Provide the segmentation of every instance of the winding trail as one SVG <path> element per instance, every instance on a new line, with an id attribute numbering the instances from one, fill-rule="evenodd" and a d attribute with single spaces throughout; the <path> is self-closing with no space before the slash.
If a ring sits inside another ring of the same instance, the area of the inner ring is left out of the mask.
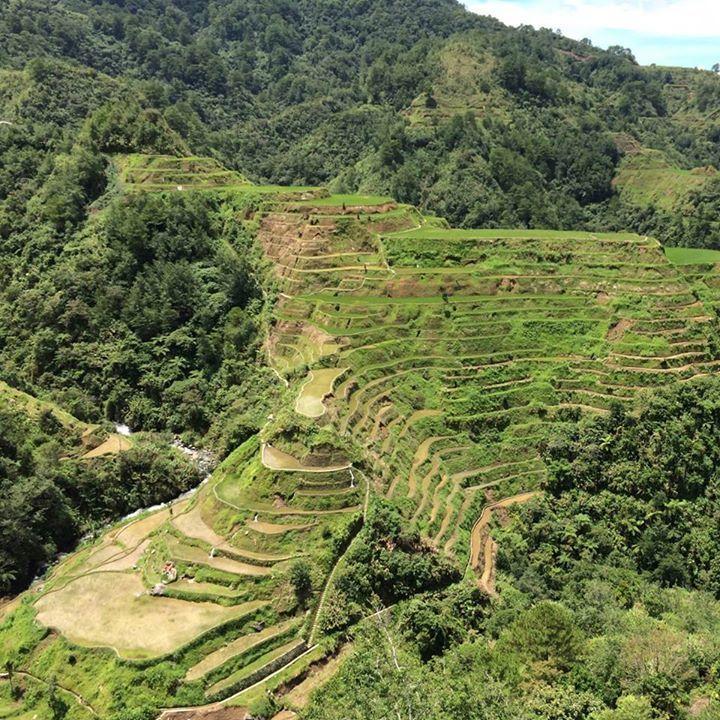
<path id="1" fill-rule="evenodd" d="M 88 701 L 75 691 L 55 683 L 55 687 L 60 691 L 73 697 L 77 703 L 91 712 L 94 716 L 98 717 L 98 713 Z M 50 683 L 44 679 L 27 671 L 19 670 L 14 670 L 12 675 L 29 678 L 46 686 L 49 687 Z M 9 675 L 6 671 L 0 674 L 0 680 L 4 680 L 9 681 Z"/>
<path id="2" fill-rule="evenodd" d="M 474 572 L 478 573 L 482 562 L 482 571 L 478 579 L 478 587 L 491 597 L 496 597 L 497 593 L 495 589 L 495 562 L 497 551 L 497 545 L 490 535 L 488 526 L 494 512 L 517 504 L 523 504 L 528 502 L 539 495 L 539 492 L 535 491 L 512 496 L 485 506 L 479 518 L 473 527 L 471 534 L 471 542 L 469 566 Z"/>

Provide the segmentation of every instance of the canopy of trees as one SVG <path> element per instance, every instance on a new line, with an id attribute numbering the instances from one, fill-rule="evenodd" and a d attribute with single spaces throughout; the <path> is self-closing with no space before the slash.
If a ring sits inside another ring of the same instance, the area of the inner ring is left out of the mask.
<path id="1" fill-rule="evenodd" d="M 175 450 L 148 440 L 135 443 L 133 448 L 115 457 L 92 461 L 70 458 L 71 453 L 77 454 L 78 436 L 62 426 L 51 411 L 43 411 L 36 420 L 9 407 L 0 406 L 0 492 L 4 500 L 0 505 L 0 595 L 23 588 L 43 565 L 54 559 L 58 552 L 70 549 L 84 533 L 101 528 L 106 523 L 141 507 L 150 506 L 173 499 L 199 482 L 198 474 L 194 467 Z"/>
<path id="2" fill-rule="evenodd" d="M 168 151 L 191 147 L 196 153 L 213 154 L 256 180 L 280 183 L 334 183 L 338 189 L 382 191 L 445 216 L 455 224 L 570 227 L 647 226 L 647 219 L 612 203 L 612 177 L 620 155 L 615 142 L 620 133 L 665 152 L 681 167 L 719 165 L 717 109 L 720 96 L 720 79 L 710 73 L 640 67 L 624 47 L 603 51 L 586 42 L 574 42 L 547 30 L 509 29 L 492 19 L 468 13 L 455 0 L 339 3 L 322 0 L 216 0 L 204 3 L 177 3 L 166 0 L 131 4 L 93 0 L 74 0 L 59 5 L 49 0 L 11 0 L 0 12 L 0 66 L 24 71 L 29 90 L 18 108 L 12 100 L 20 82 L 12 73 L 0 77 L 0 95 L 6 95 L 18 126 L 0 128 L 0 154 L 9 153 L 27 187 L 47 150 L 32 135 L 42 129 L 59 144 L 106 97 L 124 95 L 124 103 L 95 118 L 88 134 L 110 152 L 153 147 Z M 682 221 L 667 229 L 665 219 L 658 218 L 651 231 L 679 242 L 699 244 L 706 222 Z M 37 149 L 37 155 L 17 150 L 19 142 Z M 171 141 L 162 130 L 166 125 L 178 134 Z M 678 100 L 678 88 L 685 87 L 688 94 Z M 142 112 L 127 98 L 140 99 Z"/>

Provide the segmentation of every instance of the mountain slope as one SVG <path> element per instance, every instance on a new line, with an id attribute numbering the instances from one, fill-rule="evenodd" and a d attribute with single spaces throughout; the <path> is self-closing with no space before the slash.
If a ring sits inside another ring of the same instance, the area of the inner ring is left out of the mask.
<path id="1" fill-rule="evenodd" d="M 332 663 L 335 645 L 365 616 L 429 590 L 436 599 L 466 591 L 480 614 L 506 581 L 497 578 L 492 522 L 515 505 L 536 500 L 554 469 L 543 451 L 558 433 L 569 432 L 593 415 L 615 417 L 620 406 L 670 379 L 694 388 L 718 364 L 712 307 L 718 302 L 714 272 L 670 265 L 657 241 L 630 234 L 513 230 L 451 230 L 445 222 L 383 196 L 331 195 L 319 188 L 266 188 L 236 178 L 234 185 L 209 186 L 187 194 L 213 197 L 221 214 L 247 234 L 269 263 L 263 281 L 272 302 L 265 345 L 278 388 L 262 431 L 239 447 L 192 497 L 113 528 L 58 564 L 0 630 L 0 646 L 18 671 L 55 675 L 58 686 L 78 693 L 69 717 L 85 718 L 88 705 L 107 718 L 152 717 L 160 707 L 214 707 L 219 700 L 246 706 L 273 689 L 282 697 L 309 674 Z M 150 182 L 123 184 L 124 197 L 182 196 L 176 173 L 211 166 L 190 157 L 170 167 L 166 158 L 134 156 L 115 160 Z"/>
<path id="2" fill-rule="evenodd" d="M 113 77 L 153 107 L 201 154 L 216 154 L 223 162 L 258 181 L 288 184 L 334 183 L 335 190 L 384 192 L 448 217 L 454 224 L 562 227 L 640 227 L 647 219 L 613 204 L 612 179 L 621 155 L 613 140 L 616 133 L 625 133 L 645 147 L 663 151 L 681 168 L 716 165 L 720 82 L 712 73 L 674 68 L 639 68 L 628 51 L 616 47 L 606 51 L 544 31 L 506 28 L 495 20 L 470 14 L 454 1 L 333 4 L 324 0 L 189 3 L 150 2 L 131 9 L 118 4 L 78 0 L 60 5 L 44 0 L 14 1 L 0 15 L 5 65 L 18 69 L 36 55 L 77 63 Z M 677 229 L 696 244 L 699 235 L 679 224 Z M 666 218 L 654 219 L 652 231 L 659 233 Z"/>
<path id="3" fill-rule="evenodd" d="M 0 377 L 0 592 L 20 591 L 48 561 L 56 561 L 20 598 L 0 607 L 0 717 L 134 720 L 230 717 L 338 719 L 399 717 L 458 720 L 655 719 L 717 716 L 715 669 L 720 666 L 715 467 L 720 279 L 716 262 L 718 248 L 720 80 L 711 73 L 673 68 L 641 68 L 624 48 L 603 50 L 544 31 L 513 29 L 469 13 L 453 0 L 255 0 L 171 1 L 10 0 L 0 10 Z M 169 445 L 174 438 L 216 450 L 223 463 L 193 494 L 199 473 Z M 131 440 L 112 435 L 112 421 L 132 426 Z M 169 505 L 118 518 L 177 496 Z"/>

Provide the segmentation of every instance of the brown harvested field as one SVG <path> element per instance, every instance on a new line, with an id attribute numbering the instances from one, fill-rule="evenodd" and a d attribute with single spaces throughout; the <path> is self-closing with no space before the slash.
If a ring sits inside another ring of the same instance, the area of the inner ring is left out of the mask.
<path id="1" fill-rule="evenodd" d="M 129 569 L 133 563 L 124 568 L 123 559 L 128 556 L 128 551 L 134 551 L 141 545 L 146 546 L 145 540 L 166 521 L 169 516 L 169 511 L 165 509 L 139 519 L 132 521 L 110 532 L 99 546 L 93 550 L 82 566 L 81 570 L 108 569 L 117 560 L 120 567 L 112 569 Z M 183 501 L 174 506 L 182 511 L 187 501 Z M 135 557 L 139 559 L 141 553 Z"/>
<path id="2" fill-rule="evenodd" d="M 178 530 L 188 537 L 202 540 L 215 547 L 220 547 L 226 544 L 225 538 L 219 535 L 206 524 L 202 518 L 201 511 L 201 505 L 199 502 L 188 512 L 178 515 L 173 518 L 172 523 Z"/>
<path id="3" fill-rule="evenodd" d="M 92 569 L 97 568 L 106 563 L 117 558 L 129 551 L 122 546 L 114 542 L 104 542 L 99 546 L 93 550 L 84 563 L 82 569 Z"/>
<path id="4" fill-rule="evenodd" d="M 169 518 L 169 509 L 164 509 L 157 512 L 130 523 L 117 530 L 114 534 L 114 539 L 127 547 L 134 547 L 162 525 Z M 183 512 L 186 506 L 188 501 L 183 501 L 173 506 L 173 512 L 176 514 Z"/>
<path id="5" fill-rule="evenodd" d="M 147 549 L 151 541 L 147 539 L 142 542 L 134 549 L 106 562 L 98 567 L 96 571 L 108 572 L 115 571 L 122 571 L 131 570 L 139 561 L 143 554 Z"/>
<path id="6" fill-rule="evenodd" d="M 264 444 L 262 448 L 262 463 L 269 469 L 277 471 L 299 472 L 312 473 L 329 473 L 347 469 L 351 466 L 347 463 L 323 467 L 313 466 L 307 466 L 291 455 L 269 445 Z"/>
<path id="7" fill-rule="evenodd" d="M 248 521 L 247 527 L 256 532 L 267 535 L 279 535 L 293 531 L 303 531 L 314 527 L 315 523 L 307 524 L 277 524 L 259 521 Z"/>
<path id="8" fill-rule="evenodd" d="M 190 709 L 176 710 L 168 710 L 162 713 L 159 720 L 246 720 L 249 716 L 246 708 L 229 707 L 225 707 L 217 703 L 209 706 Z"/>
<path id="9" fill-rule="evenodd" d="M 104 442 L 96 448 L 82 456 L 83 459 L 91 459 L 120 453 L 132 448 L 132 443 L 125 437 L 117 434 L 113 434 Z"/>
<path id="10" fill-rule="evenodd" d="M 211 556 L 202 549 L 188 545 L 184 545 L 169 539 L 170 554 L 176 559 L 207 566 L 221 571 L 239 575 L 260 576 L 269 575 L 273 572 L 271 568 L 244 563 L 222 556 Z"/>
<path id="11" fill-rule="evenodd" d="M 113 648 L 121 657 L 132 659 L 156 657 L 174 651 L 200 634 L 220 624 L 242 615 L 260 606 L 262 602 L 254 602 L 228 608 L 211 603 L 190 603 L 169 598 L 149 596 L 139 576 L 125 573 L 94 573 L 74 580 L 60 590 L 41 597 L 35 604 L 38 622 L 63 634 L 72 642 L 85 646 Z"/>

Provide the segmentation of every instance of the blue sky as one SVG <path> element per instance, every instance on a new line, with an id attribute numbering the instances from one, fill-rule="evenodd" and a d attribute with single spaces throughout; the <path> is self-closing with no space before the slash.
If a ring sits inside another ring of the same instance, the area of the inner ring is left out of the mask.
<path id="1" fill-rule="evenodd" d="M 577 39 L 589 37 L 596 46 L 621 45 L 632 49 L 639 62 L 644 64 L 673 65 L 708 68 L 720 61 L 720 0 L 464 0 L 468 9 L 483 14 L 491 15 L 512 26 L 524 24 L 561 30 L 565 35 Z"/>

